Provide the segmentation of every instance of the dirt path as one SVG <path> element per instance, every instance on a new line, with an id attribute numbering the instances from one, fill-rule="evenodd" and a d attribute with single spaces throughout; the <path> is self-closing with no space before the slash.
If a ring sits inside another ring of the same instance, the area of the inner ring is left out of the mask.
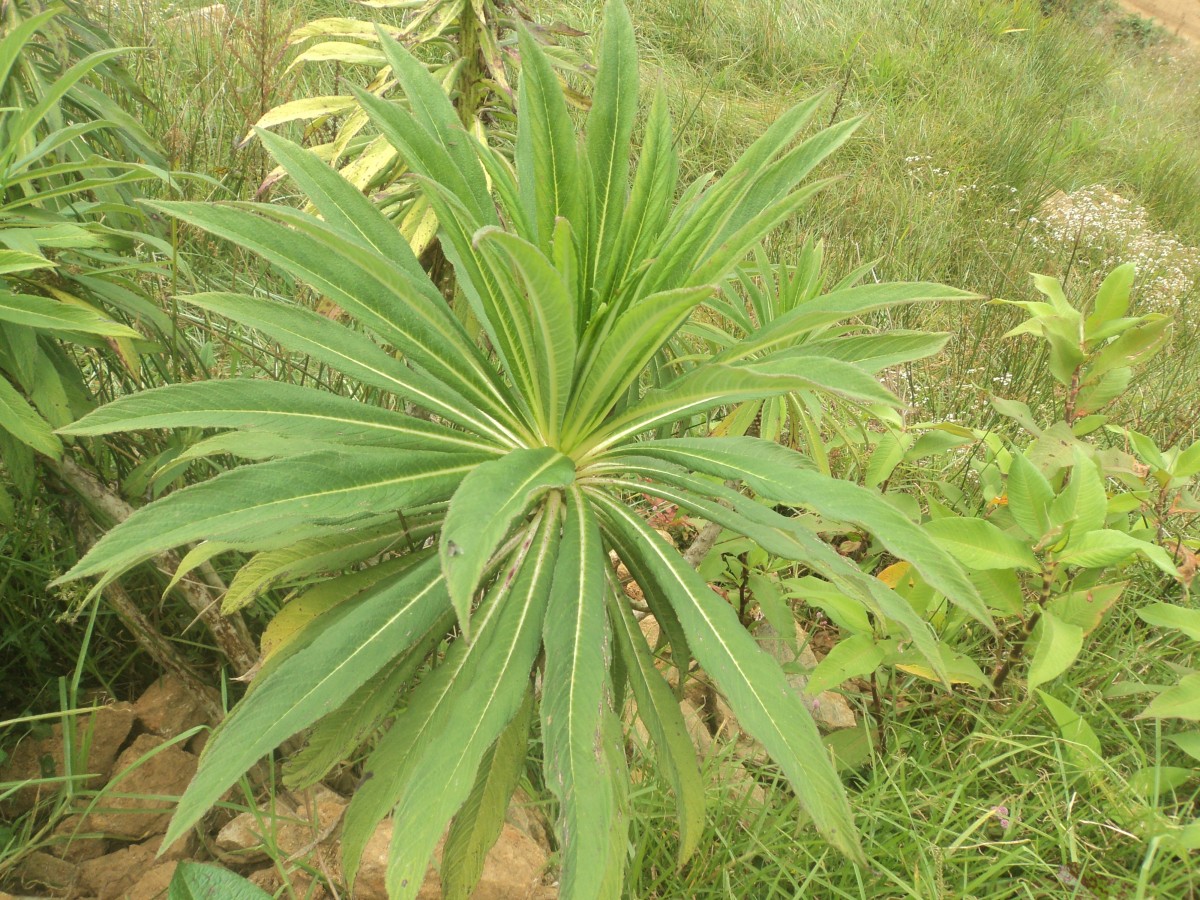
<path id="1" fill-rule="evenodd" d="M 1200 0 L 1121 0 L 1122 5 L 1131 11 L 1156 20 L 1168 30 L 1193 43 L 1200 43 Z"/>

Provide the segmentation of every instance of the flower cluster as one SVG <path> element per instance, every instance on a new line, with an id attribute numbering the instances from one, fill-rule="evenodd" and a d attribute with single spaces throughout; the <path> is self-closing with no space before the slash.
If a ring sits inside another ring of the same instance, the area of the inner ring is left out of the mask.
<path id="1" fill-rule="evenodd" d="M 1185 321 L 1194 323 L 1200 316 L 1200 310 L 1189 309 L 1186 301 L 1200 285 L 1200 248 L 1187 246 L 1171 235 L 1152 227 L 1146 209 L 1100 185 L 1092 185 L 1069 194 L 1061 192 L 1050 198 L 1028 223 L 1034 227 L 1031 239 L 1035 244 L 1056 252 L 1082 254 L 1099 271 L 1107 271 L 1120 263 L 1131 262 L 1137 266 L 1140 284 L 1139 304 L 1144 310 L 1175 314 Z"/>

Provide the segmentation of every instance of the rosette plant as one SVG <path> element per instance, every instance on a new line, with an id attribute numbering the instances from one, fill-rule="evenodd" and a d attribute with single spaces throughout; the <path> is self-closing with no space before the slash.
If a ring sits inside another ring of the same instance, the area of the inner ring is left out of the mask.
<path id="1" fill-rule="evenodd" d="M 637 512 L 634 495 L 655 494 L 820 572 L 869 608 L 900 622 L 937 672 L 942 669 L 933 635 L 902 599 L 826 546 L 792 509 L 859 524 L 986 623 L 987 612 L 961 569 L 918 528 L 879 496 L 816 472 L 801 454 L 755 439 L 698 437 L 708 411 L 795 390 L 820 390 L 879 403 L 893 399 L 855 358 L 881 349 L 824 341 L 794 353 L 798 338 L 829 323 L 891 304 L 965 296 L 935 285 L 868 285 L 814 299 L 676 376 L 666 364 L 672 337 L 767 232 L 794 214 L 817 188 L 798 186 L 856 127 L 850 121 L 799 139 L 821 98 L 787 111 L 720 178 L 699 180 L 676 197 L 677 163 L 664 99 L 650 110 L 636 173 L 629 171 L 639 73 L 632 26 L 622 1 L 612 0 L 600 47 L 596 98 L 579 137 L 553 69 L 535 41 L 524 35 L 514 166 L 474 139 L 429 71 L 394 41 L 380 40 L 408 100 L 402 107 L 360 92 L 362 105 L 399 152 L 436 213 L 458 293 L 448 304 L 397 230 L 365 197 L 311 153 L 267 132 L 260 136 L 320 215 L 268 203 L 156 203 L 155 208 L 257 253 L 336 303 L 354 322 L 340 324 L 278 299 L 207 292 L 189 300 L 345 374 L 362 388 L 353 397 L 264 380 L 214 381 L 162 388 L 119 400 L 77 422 L 72 434 L 183 426 L 226 429 L 220 447 L 251 462 L 164 497 L 113 529 L 66 577 L 110 579 L 165 547 L 200 541 L 200 556 L 228 548 L 256 552 L 230 585 L 229 608 L 285 581 L 321 581 L 283 607 L 253 687 L 213 735 L 163 845 L 181 836 L 257 760 L 305 729 L 308 743 L 287 765 L 292 785 L 311 784 L 359 744 L 373 738 L 344 821 L 342 848 L 349 881 L 377 822 L 395 816 L 387 883 L 394 897 L 413 897 L 448 822 L 442 874 L 450 896 L 466 896 L 499 829 L 536 722 L 547 784 L 557 799 L 563 897 L 619 897 L 627 851 L 627 767 L 620 710 L 631 690 L 679 806 L 681 857 L 696 847 L 705 810 L 696 759 L 654 651 L 685 671 L 698 662 L 781 769 L 823 835 L 852 858 L 861 854 L 848 801 L 805 705 L 728 605 Z M 614 579 L 609 552 L 615 552 L 638 580 L 665 636 L 663 647 L 649 647 Z"/>

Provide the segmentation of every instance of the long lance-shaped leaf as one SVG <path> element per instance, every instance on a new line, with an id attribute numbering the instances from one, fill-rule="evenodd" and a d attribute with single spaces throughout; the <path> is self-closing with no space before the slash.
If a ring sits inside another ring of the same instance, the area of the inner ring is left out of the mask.
<path id="1" fill-rule="evenodd" d="M 487 593 L 474 618 L 475 640 L 453 640 L 441 663 L 433 668 L 410 694 L 407 705 L 394 726 L 384 734 L 364 764 L 364 777 L 346 810 L 341 845 L 344 873 L 348 884 L 353 885 L 363 852 L 379 821 L 389 814 L 400 798 L 425 747 L 435 744 L 446 724 L 459 714 L 454 700 L 463 686 L 476 680 L 484 657 L 492 643 L 486 636 L 493 629 L 500 627 L 514 586 L 512 575 L 521 566 L 531 550 L 540 515 L 527 529 L 519 546 L 505 562 L 505 578 Z"/>
<path id="2" fill-rule="evenodd" d="M 464 454 L 411 451 L 403 454 L 363 447 L 353 454 L 323 452 L 239 468 L 173 493 L 137 511 L 106 534 L 60 581 L 72 580 L 102 573 L 113 576 L 167 549 L 201 539 L 247 543 L 263 539 L 301 523 L 326 525 L 448 498 L 467 473 L 482 461 Z"/>
<path id="3" fill-rule="evenodd" d="M 606 5 L 592 106 L 587 121 L 585 144 L 593 182 L 592 239 L 585 248 L 590 257 L 585 263 L 587 287 L 600 281 L 599 268 L 608 263 L 621 226 L 629 174 L 630 143 L 637 111 L 638 89 L 638 61 L 632 22 L 623 0 Z"/>
<path id="4" fill-rule="evenodd" d="M 446 900 L 467 900 L 478 883 L 484 869 L 486 855 L 495 844 L 502 830 L 510 799 L 518 785 L 527 756 L 529 733 L 533 718 L 533 686 L 527 686 L 524 700 L 516 714 L 485 755 L 470 794 L 455 818 L 447 835 L 442 858 L 441 879 Z"/>
<path id="5" fill-rule="evenodd" d="M 287 658 L 244 699 L 213 734 L 204 751 L 198 771 L 185 792 L 167 830 L 172 843 L 187 832 L 236 780 L 265 754 L 336 707 L 429 629 L 449 608 L 449 599 L 435 560 L 428 560 L 403 578 L 373 592 L 338 621 L 323 630 L 308 646 Z"/>
<path id="6" fill-rule="evenodd" d="M 431 522 L 424 518 L 415 522 L 391 521 L 379 526 L 321 535 L 257 554 L 240 568 L 230 583 L 222 602 L 222 610 L 226 613 L 242 608 L 277 583 L 321 572 L 337 571 L 394 548 L 402 547 L 415 548 L 438 530 L 440 515 Z"/>
<path id="7" fill-rule="evenodd" d="M 458 283 L 472 310 L 492 339 L 493 347 L 504 369 L 519 388 L 515 393 L 515 401 L 529 419 L 533 421 L 533 411 L 528 402 L 529 386 L 536 378 L 532 368 L 534 360 L 523 356 L 518 349 L 521 342 L 517 334 L 518 323 L 510 319 L 512 306 L 503 293 L 500 281 L 512 278 L 508 272 L 499 270 L 477 251 L 474 239 L 480 227 L 467 208 L 444 186 L 434 180 L 418 176 L 414 179 L 421 185 L 430 204 L 438 218 L 443 252 L 453 266 Z"/>
<path id="8" fill-rule="evenodd" d="M 650 360 L 686 320 L 693 310 L 715 291 L 712 285 L 679 289 L 651 295 L 616 319 L 611 331 L 596 348 L 576 379 L 577 388 L 570 405 L 572 427 L 568 435 L 568 440 L 590 433 L 631 385 L 640 378 Z"/>
<path id="9" fill-rule="evenodd" d="M 562 857 L 561 895 L 568 898 L 618 898 L 608 869 L 611 859 L 625 857 L 611 846 L 621 816 L 619 791 L 606 754 L 596 752 L 605 742 L 604 716 L 612 702 L 607 678 L 611 665 L 611 637 L 604 604 L 608 563 L 594 514 L 576 485 L 567 492 L 566 519 L 543 629 L 545 660 L 541 714 L 545 781 L 560 803 L 557 829 Z"/>
<path id="10" fill-rule="evenodd" d="M 207 381 L 170 385 L 122 397 L 90 413 L 59 432 L 74 435 L 96 435 L 155 428 L 233 428 L 308 440 L 414 449 L 500 453 L 499 449 L 472 435 L 431 422 L 311 388 L 280 382 L 255 379 L 233 379 L 225 381 Z"/>
<path id="11" fill-rule="evenodd" d="M 761 496 L 775 502 L 811 508 L 827 519 L 852 523 L 868 530 L 893 554 L 912 563 L 927 582 L 990 629 L 995 628 L 984 601 L 964 573 L 958 562 L 906 516 L 876 493 L 851 482 L 830 478 L 799 463 L 789 463 L 760 439 L 719 437 L 703 439 L 681 438 L 668 441 L 642 441 L 627 452 L 662 459 L 705 474 L 741 480 Z M 761 456 L 749 448 L 762 447 Z M 755 461 L 747 466 L 748 457 Z"/>
<path id="12" fill-rule="evenodd" d="M 565 488 L 575 480 L 575 467 L 571 459 L 553 448 L 516 449 L 502 457 L 478 465 L 464 479 L 452 497 L 441 535 L 439 553 L 453 604 L 465 635 L 470 637 L 469 618 L 470 608 L 490 560 L 517 520 L 540 497 L 550 490 Z"/>
<path id="13" fill-rule="evenodd" d="M 660 242 L 644 281 L 644 290 L 653 290 L 667 284 L 678 284 L 680 275 L 695 270 L 722 235 L 743 225 L 753 214 L 743 215 L 741 211 L 746 198 L 774 157 L 812 116 L 824 95 L 820 95 L 796 106 L 779 118 L 714 185 L 710 187 L 694 205 L 682 202 L 678 206 L 666 233 Z"/>
<path id="14" fill-rule="evenodd" d="M 662 766 L 675 798 L 679 827 L 680 842 L 678 858 L 681 865 L 689 859 L 698 846 L 703 832 L 705 816 L 705 790 L 697 760 L 697 755 L 681 713 L 678 701 L 655 664 L 644 636 L 633 617 L 623 594 L 613 590 L 608 592 L 608 610 L 618 649 L 637 707 L 637 714 L 644 724 L 658 752 L 657 762 Z"/>
<path id="15" fill-rule="evenodd" d="M 515 446 L 517 441 L 507 426 L 479 410 L 451 388 L 429 375 L 409 368 L 365 337 L 346 328 L 330 326 L 329 320 L 312 311 L 246 295 L 217 293 L 189 295 L 187 302 L 260 331 L 288 349 L 303 353 L 366 385 L 399 395 L 478 434 L 488 436 L 502 445 Z"/>
<path id="16" fill-rule="evenodd" d="M 98 312 L 34 295 L 16 294 L 0 290 L 0 322 L 43 329 L 139 339 L 143 336 L 127 326 L 105 317 Z"/>
<path id="17" fill-rule="evenodd" d="M 854 400 L 900 407 L 902 402 L 881 384 L 873 375 L 853 364 L 832 358 L 794 355 L 796 356 L 775 357 L 767 361 L 745 364 L 742 368 L 764 374 L 782 374 L 803 378 L 809 382 L 810 388 Z"/>
<path id="18" fill-rule="evenodd" d="M 835 338 L 807 341 L 795 347 L 779 351 L 764 358 L 767 362 L 785 356 L 807 356 L 843 360 L 873 374 L 886 368 L 929 357 L 941 351 L 949 339 L 949 334 L 911 331 L 892 331 L 878 334 L 847 335 Z"/>
<path id="19" fill-rule="evenodd" d="M 468 212 L 476 227 L 499 224 L 494 207 L 491 203 L 481 205 L 466 178 L 437 138 L 426 129 L 411 112 L 396 104 L 352 86 L 354 92 L 363 108 L 380 132 L 397 151 L 412 173 L 434 180 L 445 188 Z M 466 141 L 473 140 L 464 133 L 461 139 L 465 148 L 470 149 Z M 477 159 L 474 168 L 480 168 Z"/>
<path id="20" fill-rule="evenodd" d="M 429 282 L 409 244 L 400 234 L 394 223 L 383 216 L 373 202 L 314 153 L 271 132 L 256 128 L 257 135 L 271 154 L 283 167 L 325 221 L 347 235 L 354 235 L 408 273 L 418 285 Z"/>
<path id="21" fill-rule="evenodd" d="M 0 375 L 0 431 L 5 431 L 22 443 L 42 454 L 56 459 L 62 454 L 62 445 L 55 435 L 51 426 L 9 382 L 6 378 Z"/>
<path id="22" fill-rule="evenodd" d="M 425 65 L 414 57 L 403 45 L 379 29 L 380 44 L 406 97 L 413 116 L 436 141 L 451 164 L 458 170 L 469 193 L 463 200 L 470 199 L 482 222 L 494 221 L 494 212 L 484 171 L 472 145 L 475 139 L 465 130 L 444 86 L 436 80 Z"/>
<path id="23" fill-rule="evenodd" d="M 690 283 L 698 284 L 723 281 L 755 245 L 795 215 L 819 192 L 833 183 L 833 179 L 825 179 L 788 193 L 782 193 L 777 200 L 758 212 L 720 244 L 706 248 L 698 259 L 685 261 L 682 268 L 677 267 L 671 278 L 681 275 Z"/>
<path id="24" fill-rule="evenodd" d="M 6 123 L 5 133 L 6 147 L 0 153 L 0 160 L 6 169 L 12 154 L 21 149 L 27 137 L 45 120 L 55 118 L 59 102 L 80 82 L 101 66 L 125 52 L 123 48 L 101 49 L 81 59 L 51 83 L 45 84 L 37 96 L 37 102 L 22 109 Z"/>
<path id="25" fill-rule="evenodd" d="M 648 257 L 651 245 L 657 240 L 669 216 L 675 190 L 679 164 L 675 149 L 666 95 L 660 86 L 650 110 L 636 173 L 628 202 L 620 213 L 620 225 L 613 252 L 607 258 L 597 258 L 597 272 L 595 280 L 595 294 L 598 303 L 612 303 L 615 308 L 621 305 L 616 297 L 640 261 Z"/>
<path id="26" fill-rule="evenodd" d="M 333 768 L 350 758 L 395 711 L 402 695 L 435 646 L 454 625 L 453 612 L 447 612 L 432 625 L 425 635 L 374 677 L 362 685 L 333 712 L 321 719 L 308 731 L 304 747 L 284 762 L 283 782 L 290 791 L 304 790 L 322 781 Z"/>
<path id="27" fill-rule="evenodd" d="M 848 800 L 814 722 L 800 698 L 790 688 L 777 662 L 760 648 L 742 626 L 731 606 L 714 592 L 680 554 L 634 513 L 602 492 L 588 492 L 605 517 L 607 535 L 616 544 L 623 559 L 636 559 L 655 579 L 676 610 L 697 661 L 714 680 L 745 729 L 758 740 L 783 771 L 822 835 L 834 846 L 855 860 L 863 859 Z"/>
<path id="28" fill-rule="evenodd" d="M 436 300 L 423 290 L 414 286 L 413 279 L 389 260 L 352 237 L 344 237 L 327 224 L 301 211 L 261 204 L 223 205 L 180 202 L 150 204 L 157 209 L 252 251 L 322 293 L 389 342 L 422 368 L 500 419 L 508 415 L 507 398 L 490 367 L 440 297 Z"/>
<path id="29" fill-rule="evenodd" d="M 789 193 L 823 161 L 849 140 L 862 123 L 862 117 L 843 120 L 823 129 L 784 154 L 753 179 L 749 189 L 718 238 L 727 253 L 743 241 L 749 225 L 781 197 Z M 743 245 L 743 252 L 735 253 L 739 260 L 749 245 Z"/>
<path id="30" fill-rule="evenodd" d="M 396 826 L 390 850 L 386 878 L 389 896 L 402 900 L 414 898 L 421 887 L 428 862 L 447 823 L 466 800 L 484 754 L 519 709 L 529 683 L 530 672 L 538 654 L 558 542 L 560 504 L 551 497 L 530 548 L 517 570 L 506 577 L 512 582 L 510 595 L 501 600 L 497 625 L 477 637 L 488 645 L 480 656 L 477 677 L 457 684 L 452 706 L 454 713 L 435 742 L 419 747 L 420 758 L 414 766 L 394 816 Z"/>
<path id="31" fill-rule="evenodd" d="M 895 622 L 911 637 L 916 648 L 940 677 L 947 678 L 935 635 L 906 599 L 902 598 L 878 579 L 865 574 L 798 521 L 781 515 L 768 507 L 722 485 L 685 474 L 682 469 L 657 460 L 622 457 L 616 467 L 618 475 L 604 482 L 611 487 L 652 494 L 732 531 L 750 538 L 771 554 L 806 564 L 849 597 L 856 600 L 877 616 Z M 623 479 L 621 475 L 646 477 L 654 480 L 650 485 Z M 602 473 L 604 465 L 595 468 Z"/>
<path id="32" fill-rule="evenodd" d="M 638 403 L 607 422 L 580 449 L 589 454 L 597 454 L 613 446 L 627 441 L 662 424 L 678 421 L 689 415 L 715 407 L 789 393 L 814 387 L 808 379 L 790 375 L 758 372 L 746 368 L 707 363 L 663 387 L 647 392 Z"/>
<path id="33" fill-rule="evenodd" d="M 898 305 L 923 302 L 974 300 L 978 295 L 941 285 L 924 283 L 885 283 L 856 286 L 834 291 L 805 303 L 784 314 L 713 358 L 717 362 L 732 362 L 755 355 L 791 347 L 802 337 L 821 327 L 872 311 Z"/>
<path id="34" fill-rule="evenodd" d="M 518 91 L 517 141 L 515 155 L 519 187 L 527 217 L 536 230 L 530 237 L 544 252 L 550 253 L 556 218 L 566 218 L 581 237 L 589 232 L 584 216 L 591 187 L 581 176 L 576 134 L 561 86 L 543 50 L 524 27 L 519 27 L 519 44 L 522 63 Z"/>
<path id="35" fill-rule="evenodd" d="M 64 11 L 62 7 L 53 7 L 10 25 L 0 42 L 0 88 L 4 85 L 13 66 L 26 50 L 27 43 L 42 26 Z"/>
<path id="36" fill-rule="evenodd" d="M 528 325 L 518 330 L 525 358 L 531 361 L 536 401 L 531 404 L 545 418 L 544 435 L 547 443 L 556 444 L 566 412 L 574 376 L 576 350 L 575 313 L 572 300 L 557 270 L 537 247 L 515 235 L 494 229 L 485 229 L 476 236 L 476 243 L 481 251 L 493 253 L 498 267 L 512 268 L 520 280 L 500 281 L 501 286 L 521 284 L 523 293 L 501 291 L 512 307 L 511 314 L 516 320 L 525 319 Z"/>
<path id="37" fill-rule="evenodd" d="M 257 220 L 278 222 L 285 226 L 283 233 L 310 237 L 318 244 L 331 245 L 326 252 L 337 253 L 344 264 L 355 268 L 359 280 L 350 282 L 355 290 L 349 291 L 331 281 L 321 285 L 324 292 L 350 313 L 442 380 L 455 385 L 483 407 L 502 417 L 508 412 L 510 397 L 502 380 L 425 273 L 413 277 L 370 248 L 331 230 L 324 222 L 302 211 L 279 205 L 245 204 L 239 206 L 257 212 Z"/>

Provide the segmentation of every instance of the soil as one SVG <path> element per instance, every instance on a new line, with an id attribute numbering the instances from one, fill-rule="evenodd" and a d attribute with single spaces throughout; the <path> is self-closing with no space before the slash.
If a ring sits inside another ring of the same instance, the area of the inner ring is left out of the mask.
<path id="1" fill-rule="evenodd" d="M 1200 0 L 1121 0 L 1122 6 L 1135 13 L 1155 20 L 1170 32 L 1192 43 L 1200 43 Z"/>

